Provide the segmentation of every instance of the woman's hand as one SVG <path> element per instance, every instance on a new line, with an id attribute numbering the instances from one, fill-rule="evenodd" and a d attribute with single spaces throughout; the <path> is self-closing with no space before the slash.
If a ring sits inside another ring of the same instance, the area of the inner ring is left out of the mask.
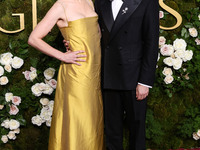
<path id="1" fill-rule="evenodd" d="M 83 53 L 86 52 L 82 50 L 73 52 L 69 50 L 62 55 L 60 60 L 66 63 L 77 64 L 75 65 L 81 66 L 81 64 L 77 62 L 85 62 L 86 60 L 85 59 L 81 59 L 79 58 L 84 58 L 88 56 L 81 54 L 79 53 Z"/>

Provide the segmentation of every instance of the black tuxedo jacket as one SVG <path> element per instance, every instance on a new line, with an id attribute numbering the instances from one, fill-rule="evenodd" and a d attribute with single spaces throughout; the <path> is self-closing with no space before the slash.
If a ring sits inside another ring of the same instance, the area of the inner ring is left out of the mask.
<path id="1" fill-rule="evenodd" d="M 104 89 L 129 90 L 135 89 L 138 82 L 148 85 L 152 86 L 154 82 L 156 66 L 158 54 L 159 23 L 159 7 L 158 0 L 125 0 L 121 8 L 115 21 L 114 21 L 112 13 L 111 4 L 111 0 L 95 0 L 95 9 L 99 17 L 99 22 L 102 34 L 101 46 L 102 46 L 102 85 Z"/>

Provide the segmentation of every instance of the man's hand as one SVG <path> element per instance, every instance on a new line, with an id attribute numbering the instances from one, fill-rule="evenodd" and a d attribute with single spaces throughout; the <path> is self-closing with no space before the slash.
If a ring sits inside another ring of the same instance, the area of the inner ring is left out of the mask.
<path id="1" fill-rule="evenodd" d="M 63 40 L 64 46 L 66 47 L 66 51 L 70 51 L 69 45 L 69 41 Z"/>
<path id="2" fill-rule="evenodd" d="M 149 93 L 149 88 L 145 86 L 138 84 L 136 88 L 136 96 L 137 100 L 141 100 L 145 99 L 148 95 Z"/>

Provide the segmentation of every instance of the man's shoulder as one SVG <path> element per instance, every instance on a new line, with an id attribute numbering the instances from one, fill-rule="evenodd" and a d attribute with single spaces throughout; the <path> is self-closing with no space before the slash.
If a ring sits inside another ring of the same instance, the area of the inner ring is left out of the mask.
<path id="1" fill-rule="evenodd" d="M 153 3 L 158 3 L 158 0 L 141 0 L 142 2 L 146 4 Z"/>

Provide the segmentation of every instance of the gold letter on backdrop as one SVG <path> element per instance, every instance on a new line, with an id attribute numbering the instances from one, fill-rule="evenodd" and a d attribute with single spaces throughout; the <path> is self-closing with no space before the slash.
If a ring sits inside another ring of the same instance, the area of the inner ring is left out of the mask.
<path id="1" fill-rule="evenodd" d="M 4 29 L 0 27 L 0 31 L 4 32 L 5 33 L 16 33 L 21 31 L 25 29 L 25 27 L 24 23 L 25 25 L 24 21 L 25 23 L 24 18 L 24 13 L 19 13 L 17 14 L 12 14 L 12 16 L 19 16 L 20 18 L 20 29 L 13 31 L 9 31 Z"/>
<path id="2" fill-rule="evenodd" d="M 172 27 L 166 27 L 160 26 L 161 29 L 168 30 L 172 30 L 177 28 L 181 25 L 182 21 L 182 16 L 177 12 L 171 8 L 164 4 L 163 0 L 159 0 L 159 3 L 162 8 L 167 11 L 171 14 L 176 17 L 177 21 L 176 25 L 175 25 Z"/>
<path id="3" fill-rule="evenodd" d="M 177 28 L 181 25 L 182 21 L 182 18 L 180 14 L 168 6 L 164 4 L 163 0 L 159 0 L 159 3 L 162 8 L 167 11 L 171 14 L 177 19 L 177 24 L 172 27 L 166 27 L 160 26 L 161 29 L 168 30 L 172 30 Z M 12 16 L 19 16 L 20 18 L 20 29 L 13 31 L 9 31 L 4 29 L 0 27 L 0 31 L 6 33 L 16 33 L 21 31 L 25 29 L 25 26 L 24 21 L 25 23 L 24 17 L 24 13 L 19 13 L 15 14 L 12 14 Z M 37 23 L 37 0 L 32 0 L 32 12 L 33 26 L 33 30 L 36 27 Z"/>
<path id="4" fill-rule="evenodd" d="M 37 4 L 36 0 L 32 0 L 32 11 L 33 25 L 33 29 L 36 27 L 37 23 Z"/>

